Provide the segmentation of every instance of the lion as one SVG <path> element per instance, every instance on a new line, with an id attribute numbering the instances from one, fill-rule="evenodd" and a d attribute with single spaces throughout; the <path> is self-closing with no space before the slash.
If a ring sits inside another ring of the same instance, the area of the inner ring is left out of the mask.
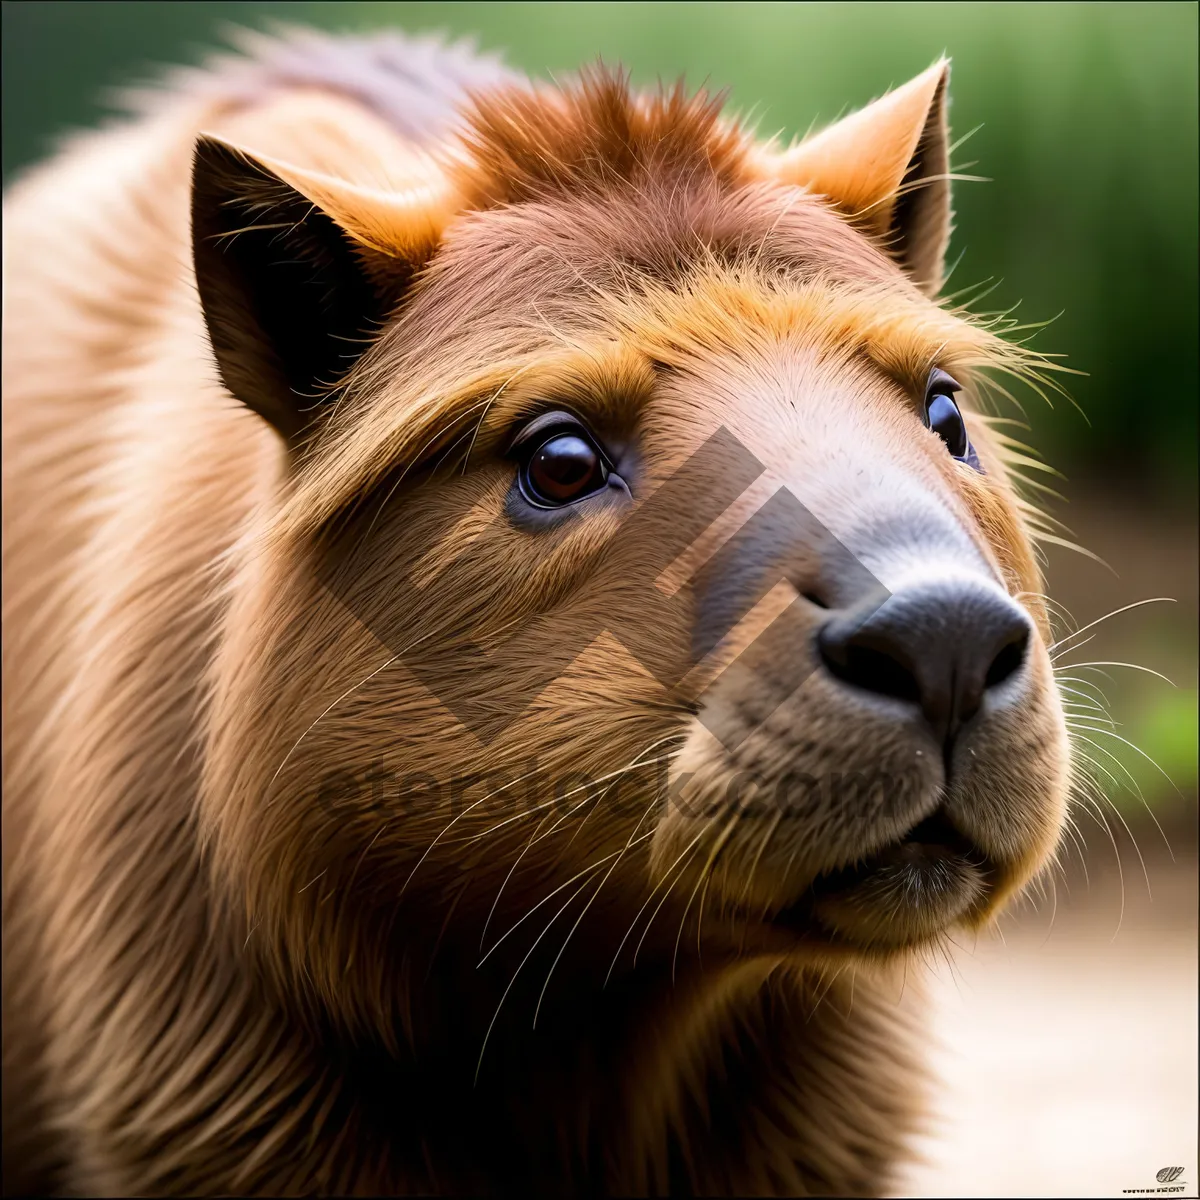
<path id="1" fill-rule="evenodd" d="M 1046 362 L 940 296 L 951 224 L 946 61 L 794 146 L 760 140 L 707 92 L 635 89 L 621 71 L 596 66 L 557 86 L 530 82 L 469 48 L 389 35 L 359 39 L 290 32 L 144 91 L 129 118 L 75 138 L 13 186 L 5 200 L 4 441 L 4 1184 L 7 1191 L 107 1194 L 704 1193 L 880 1195 L 893 1188 L 926 1108 L 920 966 L 955 930 L 983 928 L 1052 861 L 1065 818 L 1070 762 L 1035 543 L 1040 526 L 1010 467 L 1016 452 L 988 413 L 998 371 L 1037 381 Z"/>

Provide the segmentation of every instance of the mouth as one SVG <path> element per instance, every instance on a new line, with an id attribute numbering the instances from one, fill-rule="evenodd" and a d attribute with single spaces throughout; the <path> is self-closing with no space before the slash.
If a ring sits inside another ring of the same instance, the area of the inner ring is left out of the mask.
<path id="1" fill-rule="evenodd" d="M 772 925 L 811 933 L 815 927 L 837 940 L 865 949 L 900 949 L 931 939 L 981 908 L 994 883 L 995 869 L 985 854 L 954 826 L 940 809 L 907 832 L 903 837 L 864 861 L 819 875 L 803 897 L 774 916 Z"/>

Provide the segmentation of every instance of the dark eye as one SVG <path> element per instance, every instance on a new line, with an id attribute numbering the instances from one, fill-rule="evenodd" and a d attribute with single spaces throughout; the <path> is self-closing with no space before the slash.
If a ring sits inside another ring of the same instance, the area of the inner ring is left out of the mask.
<path id="1" fill-rule="evenodd" d="M 518 482 L 525 499 L 537 507 L 556 508 L 575 502 L 605 487 L 609 477 L 609 469 L 603 454 L 586 430 L 567 417 L 553 422 L 554 427 L 549 429 L 543 421 L 534 422 L 520 437 L 517 452 L 519 467 Z"/>
<path id="2" fill-rule="evenodd" d="M 970 443 L 964 421 L 953 394 L 962 388 L 952 377 L 940 370 L 933 370 L 927 387 L 923 415 L 925 425 L 940 437 L 953 457 L 970 465 L 977 470 L 981 469 L 975 452 Z"/>
<path id="3" fill-rule="evenodd" d="M 936 393 L 929 398 L 926 408 L 926 423 L 930 429 L 941 437 L 954 458 L 964 458 L 969 444 L 964 423 L 956 403 L 950 395 L 943 393 Z"/>

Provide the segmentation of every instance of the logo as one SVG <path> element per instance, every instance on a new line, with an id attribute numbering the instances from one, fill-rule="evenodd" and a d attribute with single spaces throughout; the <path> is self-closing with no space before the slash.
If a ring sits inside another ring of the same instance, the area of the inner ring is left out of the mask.
<path id="1" fill-rule="evenodd" d="M 1146 1186 L 1121 1189 L 1123 1194 L 1162 1195 L 1167 1194 L 1179 1195 L 1185 1191 L 1186 1183 L 1180 1180 L 1184 1170 L 1184 1166 L 1168 1166 L 1159 1169 L 1156 1174 L 1156 1179 L 1160 1186 L 1156 1187 Z"/>

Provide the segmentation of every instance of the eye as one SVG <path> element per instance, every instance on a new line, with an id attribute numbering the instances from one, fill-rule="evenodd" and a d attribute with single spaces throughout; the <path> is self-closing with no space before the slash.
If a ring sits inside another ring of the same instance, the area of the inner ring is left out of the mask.
<path id="1" fill-rule="evenodd" d="M 603 486 L 605 481 L 605 470 L 598 451 L 586 438 L 574 433 L 561 433 L 553 436 L 539 446 L 524 466 L 522 480 L 528 499 L 545 506 L 557 506 L 575 501 Z"/>
<path id="2" fill-rule="evenodd" d="M 977 470 L 981 470 L 976 454 L 970 443 L 965 424 L 953 394 L 962 389 L 955 380 L 943 371 L 935 369 L 931 374 L 927 385 L 923 416 L 925 425 L 940 437 L 953 457 L 968 464 Z"/>
<path id="3" fill-rule="evenodd" d="M 954 458 L 963 458 L 967 452 L 969 444 L 964 423 L 957 405 L 951 396 L 945 393 L 936 393 L 929 398 L 926 407 L 926 423 L 930 429 L 941 437 Z"/>
<path id="4" fill-rule="evenodd" d="M 518 482 L 524 498 L 536 507 L 553 508 L 565 506 L 603 489 L 608 481 L 610 470 L 604 454 L 589 433 L 572 418 L 563 414 L 551 414 L 529 425 L 519 437 L 514 450 L 519 463 Z"/>

